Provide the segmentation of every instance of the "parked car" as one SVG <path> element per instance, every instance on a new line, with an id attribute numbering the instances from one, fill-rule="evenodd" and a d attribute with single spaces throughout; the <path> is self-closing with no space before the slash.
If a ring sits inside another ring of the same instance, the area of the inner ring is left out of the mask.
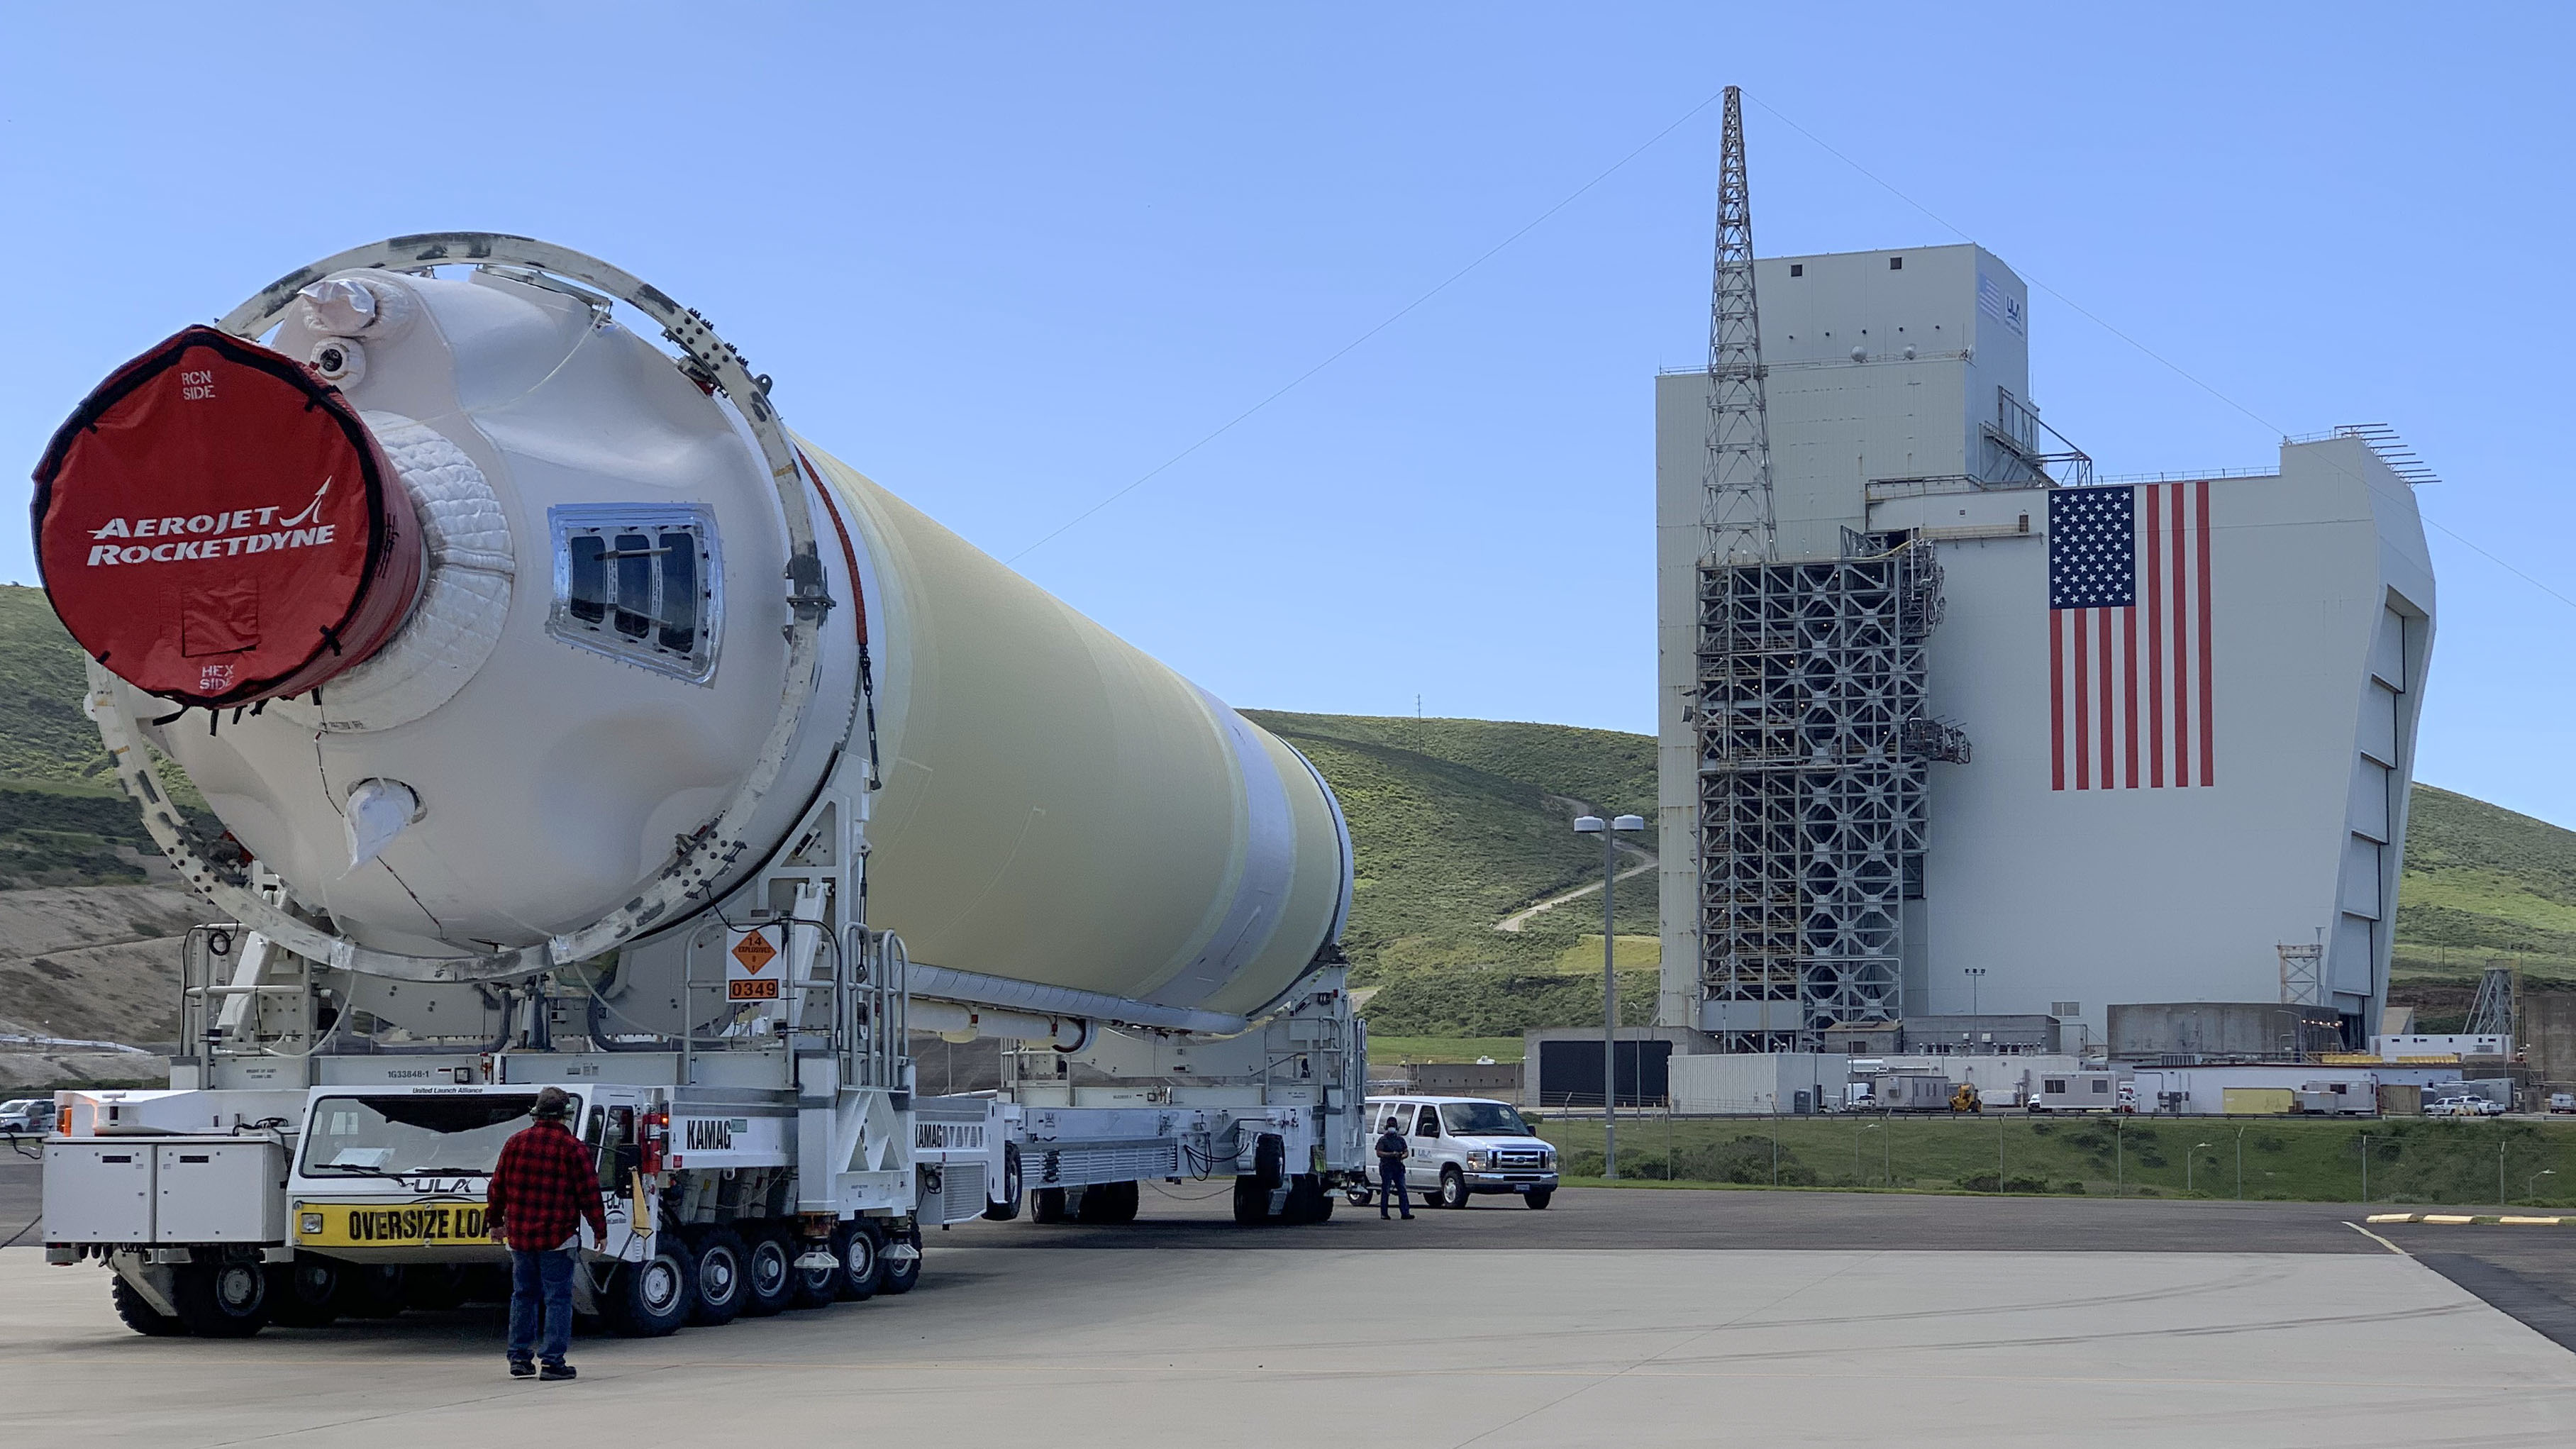
<path id="1" fill-rule="evenodd" d="M 1403 1096 L 1367 1098 L 1365 1120 L 1372 1138 L 1391 1125 L 1410 1140 L 1405 1180 L 1430 1206 L 1465 1207 L 1470 1195 L 1515 1194 L 1530 1208 L 1546 1209 L 1560 1181 L 1555 1147 L 1534 1135 L 1512 1105 L 1491 1099 Z M 1351 1200 L 1361 1201 L 1356 1185 Z"/>
<path id="2" fill-rule="evenodd" d="M 2429 1117 L 2478 1117 L 2504 1114 L 2505 1108 L 2491 1099 L 2481 1096 L 2453 1096 L 2438 1099 L 2424 1108 L 2422 1113 Z"/>
<path id="3" fill-rule="evenodd" d="M 2576 1113 L 2576 1093 L 2559 1092 L 2551 1094 L 2548 1100 L 2547 1109 L 2551 1114 L 2568 1113 Z"/>
<path id="4" fill-rule="evenodd" d="M 48 1097 L 0 1101 L 0 1134 L 33 1134 L 46 1132 L 52 1127 L 54 1115 L 54 1101 Z"/>

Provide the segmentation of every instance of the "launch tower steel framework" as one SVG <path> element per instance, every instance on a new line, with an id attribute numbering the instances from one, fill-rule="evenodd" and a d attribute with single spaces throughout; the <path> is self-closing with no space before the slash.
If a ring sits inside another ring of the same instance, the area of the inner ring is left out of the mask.
<path id="1" fill-rule="evenodd" d="M 1903 901 L 1919 894 L 1926 830 L 1925 767 L 1933 759 L 1965 760 L 1965 736 L 1926 716 L 1927 640 L 1941 613 L 1941 572 L 1930 545 L 1847 532 L 1844 558 L 1827 561 L 1702 565 L 1699 576 L 1699 668 L 1694 712 L 1698 758 L 1701 1020 L 1728 1051 L 1814 1050 L 1829 1025 L 1897 1019 L 1902 1014 L 1901 955 Z"/>

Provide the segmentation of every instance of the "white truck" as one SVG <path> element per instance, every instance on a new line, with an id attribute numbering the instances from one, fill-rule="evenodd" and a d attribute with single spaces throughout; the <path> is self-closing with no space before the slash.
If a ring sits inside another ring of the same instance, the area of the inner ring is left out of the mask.
<path id="1" fill-rule="evenodd" d="M 106 1266 L 118 1310 L 138 1332 L 222 1337 L 497 1292 L 480 1206 L 497 1152 L 544 1085 L 571 1092 L 611 1210 L 611 1234 L 575 1281 L 581 1309 L 639 1336 L 912 1286 L 926 1229 L 981 1216 L 1124 1223 L 1156 1179 L 1230 1181 L 1239 1222 L 1319 1221 L 1365 1167 L 1365 1050 L 1336 947 L 1351 898 L 1350 842 L 1329 788 L 1296 751 L 786 430 L 758 377 L 703 317 L 607 263 L 528 238 L 443 232 L 367 245 L 282 277 L 212 327 L 190 327 L 117 371 L 64 424 L 37 470 L 36 545 L 51 603 L 91 658 L 85 707 L 157 844 L 216 919 L 188 936 L 169 1091 L 62 1093 L 45 1144 L 43 1237 L 49 1262 Z M 991 1091 L 922 1097 L 909 1047 L 917 1032 L 1009 1044 Z M 225 839 L 184 816 L 169 787 L 183 773 L 215 808 Z"/>

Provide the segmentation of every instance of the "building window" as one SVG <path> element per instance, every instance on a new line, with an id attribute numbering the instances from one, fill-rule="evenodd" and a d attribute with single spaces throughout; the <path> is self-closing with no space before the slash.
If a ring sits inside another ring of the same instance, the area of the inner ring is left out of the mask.
<path id="1" fill-rule="evenodd" d="M 1803 277 L 1803 264 L 1797 263 L 1792 263 L 1790 269 L 1790 275 L 1793 277 Z"/>
<path id="2" fill-rule="evenodd" d="M 1889 263 L 1890 270 L 1901 270 L 1903 263 L 1903 258 L 1900 256 L 1890 256 Z"/>
<path id="3" fill-rule="evenodd" d="M 548 510 L 554 561 L 554 601 L 547 632 L 571 645 L 694 683 L 706 683 L 713 677 L 720 624 L 721 570 L 712 512 L 701 505 L 564 505 Z"/>

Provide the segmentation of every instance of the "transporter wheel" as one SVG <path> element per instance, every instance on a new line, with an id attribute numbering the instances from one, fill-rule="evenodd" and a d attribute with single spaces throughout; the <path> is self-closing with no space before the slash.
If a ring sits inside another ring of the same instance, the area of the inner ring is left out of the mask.
<path id="1" fill-rule="evenodd" d="M 621 1263 L 613 1270 L 605 1290 L 595 1296 L 604 1325 L 620 1337 L 661 1337 L 677 1331 L 689 1318 L 695 1302 L 695 1264 L 689 1250 L 676 1233 L 664 1232 L 654 1235 L 652 1251 L 639 1263 Z"/>
<path id="2" fill-rule="evenodd" d="M 1535 1188 L 1522 1196 L 1526 1207 L 1537 1210 L 1543 1210 L 1549 1207 L 1552 1200 L 1554 1190 L 1550 1188 Z"/>
<path id="3" fill-rule="evenodd" d="M 797 1235 L 789 1237 L 786 1242 L 790 1257 L 791 1307 L 801 1309 L 824 1307 L 837 1301 L 841 1271 L 839 1260 L 841 1245 L 837 1231 L 831 1237 L 817 1240 Z M 834 1259 L 833 1263 L 817 1267 L 800 1266 L 794 1261 L 819 1248 Z"/>
<path id="4" fill-rule="evenodd" d="M 406 1306 L 403 1266 L 388 1264 L 348 1264 L 340 1266 L 334 1305 L 340 1316 L 370 1319 L 392 1318 L 403 1312 Z"/>
<path id="5" fill-rule="evenodd" d="M 404 1304 L 410 1309 L 428 1311 L 445 1311 L 461 1307 L 466 1299 L 468 1285 L 463 1271 L 454 1265 L 428 1264 L 410 1266 L 403 1275 Z"/>
<path id="6" fill-rule="evenodd" d="M 1067 1192 L 1061 1186 L 1037 1189 L 1030 1197 L 1030 1215 L 1032 1223 L 1053 1224 L 1065 1221 L 1067 1214 Z"/>
<path id="7" fill-rule="evenodd" d="M 254 1260 L 190 1264 L 176 1269 L 173 1300 L 180 1319 L 196 1336 L 215 1338 L 242 1338 L 254 1335 L 269 1323 L 268 1278 L 264 1266 Z"/>
<path id="8" fill-rule="evenodd" d="M 1443 1167 L 1434 1205 L 1454 1209 L 1467 1207 L 1469 1195 L 1461 1171 L 1453 1166 Z"/>
<path id="9" fill-rule="evenodd" d="M 1235 1222 L 1241 1225 L 1256 1225 L 1267 1222 L 1269 1193 L 1255 1176 L 1239 1176 L 1235 1179 L 1233 1199 L 1233 1214 Z"/>
<path id="10" fill-rule="evenodd" d="M 290 1263 L 267 1266 L 271 1323 L 294 1327 L 320 1327 L 335 1321 L 340 1311 L 336 1304 L 341 1266 L 331 1259 L 315 1254 L 298 1252 Z"/>
<path id="11" fill-rule="evenodd" d="M 740 1311 L 744 1316 L 763 1317 L 774 1315 L 791 1306 L 794 1291 L 793 1246 L 777 1232 L 762 1231 L 745 1239 L 744 1293 Z"/>
<path id="12" fill-rule="evenodd" d="M 1007 1142 L 1004 1146 L 1004 1160 L 1002 1180 L 1003 1198 L 998 1202 L 989 1202 L 981 1214 L 986 1220 L 1005 1221 L 1016 1219 L 1021 1213 L 1024 1193 L 1022 1170 L 1018 1146 Z"/>
<path id="13" fill-rule="evenodd" d="M 889 1235 L 885 1246 L 890 1250 L 896 1247 L 909 1248 L 909 1255 L 900 1255 L 890 1251 L 881 1254 L 879 1289 L 886 1294 L 898 1295 L 910 1292 L 919 1282 L 923 1264 L 921 1231 L 917 1223 L 898 1234 Z"/>
<path id="14" fill-rule="evenodd" d="M 741 1236 L 728 1227 L 713 1227 L 694 1234 L 692 1244 L 696 1263 L 695 1302 L 689 1322 L 701 1326 L 722 1326 L 746 1310 L 748 1296 L 749 1252 Z"/>
<path id="15" fill-rule="evenodd" d="M 1139 1184 L 1134 1181 L 1093 1184 L 1085 1189 L 1078 1212 L 1078 1221 L 1088 1224 L 1114 1225 L 1132 1223 L 1137 1216 L 1140 1204 Z"/>
<path id="16" fill-rule="evenodd" d="M 878 1227 L 868 1219 L 860 1218 L 843 1223 L 834 1236 L 834 1251 L 842 1270 L 834 1289 L 840 1301 L 863 1301 L 875 1295 L 882 1265 L 881 1250 L 883 1239 Z"/>
<path id="17" fill-rule="evenodd" d="M 1332 1195 L 1326 1190 L 1320 1177 L 1312 1174 L 1300 1174 L 1291 1179 L 1289 1194 L 1282 1212 L 1282 1222 L 1294 1225 L 1318 1223 L 1330 1219 L 1334 1207 Z"/>
<path id="18" fill-rule="evenodd" d="M 190 1330 L 180 1319 L 160 1313 L 130 1284 L 119 1274 L 111 1278 L 111 1301 L 117 1315 L 131 1330 L 148 1337 L 188 1336 Z"/>

